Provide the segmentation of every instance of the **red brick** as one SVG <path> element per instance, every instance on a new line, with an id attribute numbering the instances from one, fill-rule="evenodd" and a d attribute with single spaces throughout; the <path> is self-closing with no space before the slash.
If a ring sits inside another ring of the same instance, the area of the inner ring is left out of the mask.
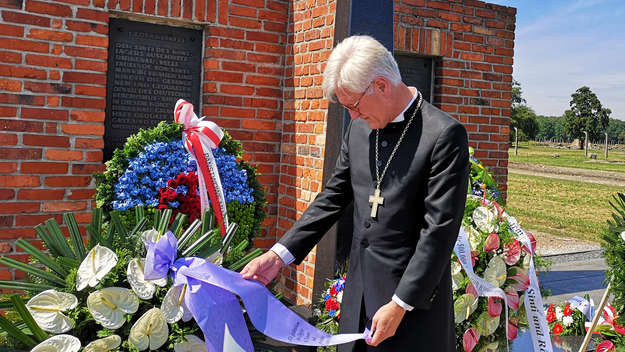
<path id="1" fill-rule="evenodd" d="M 0 176 L 0 187 L 37 187 L 41 185 L 40 178 L 37 176 Z"/>
<path id="2" fill-rule="evenodd" d="M 23 0 L 0 0 L 0 7 L 12 8 L 17 9 L 21 9 L 23 4 Z"/>
<path id="3" fill-rule="evenodd" d="M 6 36 L 23 37 L 24 33 L 24 27 L 20 26 L 4 24 L 0 24 L 0 35 Z"/>
<path id="4" fill-rule="evenodd" d="M 31 146 L 36 146 L 59 147 L 69 147 L 69 137 L 59 136 L 38 135 L 24 134 L 23 137 L 23 141 L 24 145 Z"/>
<path id="5" fill-rule="evenodd" d="M 76 17 L 79 18 L 86 19 L 98 22 L 101 22 L 108 23 L 109 17 L 109 16 L 108 12 L 104 11 L 95 10 L 80 8 L 77 11 Z M 146 7 L 147 9 L 147 4 Z"/>
<path id="6" fill-rule="evenodd" d="M 26 228 L 2 229 L 0 231 L 0 239 L 8 239 L 31 238 L 35 238 L 36 234 L 35 230 L 31 227 Z M 39 207 L 40 203 L 11 203 L 21 210 L 18 213 L 39 212 Z M 12 213 L 11 209 L 4 210 L 4 204 L 0 204 L 0 213 Z M 28 206 L 22 204 L 31 204 L 36 205 L 36 209 L 31 210 Z M 10 208 L 10 204 L 8 204 Z"/>
<path id="7" fill-rule="evenodd" d="M 72 46 L 65 46 L 64 51 L 68 56 L 88 58 L 106 60 L 108 55 L 106 49 L 95 48 L 91 48 Z"/>
<path id="8" fill-rule="evenodd" d="M 43 29 L 38 29 L 34 28 L 29 31 L 28 38 L 43 40 L 51 41 L 70 42 L 73 40 L 73 34 L 69 32 L 62 32 Z"/>
<path id="9" fill-rule="evenodd" d="M 0 120 L 0 130 L 7 131 L 32 132 L 43 132 L 43 123 L 37 122 L 24 121 L 14 120 Z M 10 108 L 7 108 L 7 111 L 0 115 L 1 116 L 11 116 L 12 111 L 8 110 Z M 0 113 L 4 111 L 0 108 Z"/>
<path id="10" fill-rule="evenodd" d="M 25 24 L 43 27 L 50 27 L 51 20 L 47 17 L 39 16 L 30 14 L 22 13 L 8 11 L 4 10 L 6 11 L 2 11 L 2 17 L 4 21 L 9 22 L 16 23 Z"/>
<path id="11" fill-rule="evenodd" d="M 50 160 L 69 161 L 73 161 L 82 160 L 83 156 L 81 151 L 68 150 L 52 149 L 48 149 L 46 152 L 46 158 Z"/>
<path id="12" fill-rule="evenodd" d="M 103 160 L 103 153 L 100 151 L 95 151 L 93 152 L 86 152 L 85 157 L 85 161 L 90 162 L 102 162 Z"/>
<path id="13" fill-rule="evenodd" d="M 41 79 L 46 79 L 47 75 L 46 71 L 42 70 L 25 67 L 9 65 L 0 65 L 0 75 L 5 76 L 16 77 L 20 78 Z"/>
<path id="14" fill-rule="evenodd" d="M 0 90 L 18 92 L 22 90 L 22 82 L 20 81 L 12 80 L 1 78 L 0 79 Z"/>
<path id="15" fill-rule="evenodd" d="M 17 163 L 15 162 L 0 162 L 0 173 L 12 173 L 16 171 L 17 171 Z"/>
<path id="16" fill-rule="evenodd" d="M 76 135 L 104 135 L 104 126 L 100 124 L 64 124 L 61 126 L 63 132 L 67 134 Z"/>
<path id="17" fill-rule="evenodd" d="M 15 191 L 11 189 L 3 189 L 1 190 L 0 191 L 0 199 L 3 200 L 9 200 L 13 199 L 15 195 Z"/>
<path id="18" fill-rule="evenodd" d="M 32 227 L 43 223 L 48 220 L 52 218 L 56 219 L 58 223 L 62 223 L 64 217 L 60 214 L 58 215 L 50 214 L 44 215 L 22 215 L 16 216 L 15 223 L 16 221 L 16 226 L 27 226 Z"/>
<path id="19" fill-rule="evenodd" d="M 101 111 L 90 111 L 76 110 L 71 111 L 71 120 L 76 121 L 100 122 L 104 122 L 105 118 L 105 112 Z"/>
<path id="20" fill-rule="evenodd" d="M 40 159 L 42 154 L 41 149 L 13 148 L 0 148 L 0 159 L 17 160 L 33 160 Z"/>
<path id="21" fill-rule="evenodd" d="M 10 146 L 16 145 L 18 140 L 18 136 L 15 134 L 8 134 L 0 133 L 0 145 L 3 145 L 7 146 L 12 145 Z"/>
<path id="22" fill-rule="evenodd" d="M 483 55 L 483 54 L 474 53 L 464 52 L 465 53 L 461 53 L 460 57 L 464 60 L 473 61 L 482 61 L 484 56 Z"/>
<path id="23" fill-rule="evenodd" d="M 61 189 L 56 190 L 46 189 L 22 189 L 24 190 L 19 190 L 18 195 L 18 200 L 59 200 L 63 198 L 65 190 Z"/>
<path id="24" fill-rule="evenodd" d="M 83 32 L 96 32 L 102 34 L 108 34 L 108 26 L 106 25 L 99 24 L 87 22 L 67 20 L 65 22 L 65 28 L 72 31 Z"/>
<path id="25" fill-rule="evenodd" d="M 90 86 L 76 85 L 75 88 L 75 94 L 78 95 L 88 96 L 95 97 L 106 97 L 106 87 L 98 87 Z M 96 105 L 92 107 L 96 108 L 98 106 Z"/>
<path id="26" fill-rule="evenodd" d="M 21 53 L 17 53 L 0 51 L 0 62 L 15 63 L 21 63 L 22 61 L 22 57 Z"/>
<path id="27" fill-rule="evenodd" d="M 95 195 L 96 191 L 95 189 L 73 189 L 69 191 L 68 199 L 73 200 L 93 199 Z"/>
<path id="28" fill-rule="evenodd" d="M 99 72 L 106 72 L 107 70 L 107 63 L 103 61 L 95 61 L 89 60 L 75 59 L 75 68 L 78 70 L 83 70 Z"/>
<path id="29" fill-rule="evenodd" d="M 22 118 L 33 119 L 58 120 L 68 120 L 68 111 L 66 110 L 47 109 L 41 108 L 28 108 L 22 107 L 21 116 Z"/>
<path id="30" fill-rule="evenodd" d="M 104 146 L 104 142 L 102 138 L 76 138 L 75 141 L 75 148 L 96 149 L 102 149 Z M 96 160 L 86 160 L 89 161 L 98 161 Z"/>
<path id="31" fill-rule="evenodd" d="M 255 19 L 250 19 L 235 17 L 229 16 L 228 20 L 229 20 L 230 25 L 236 27 L 254 29 L 260 29 L 261 27 L 261 23 L 259 20 Z"/>
<path id="32" fill-rule="evenodd" d="M 82 201 L 61 201 L 57 202 L 43 202 L 43 212 L 65 212 L 70 211 L 85 210 L 87 207 L 87 203 Z"/>
<path id="33" fill-rule="evenodd" d="M 83 174 L 88 174 L 99 173 L 104 172 L 105 168 L 104 164 L 72 164 L 72 174 L 76 175 Z"/>
<path id="34" fill-rule="evenodd" d="M 30 54 L 26 54 L 26 63 L 30 65 L 37 66 L 41 66 L 63 68 L 67 68 L 72 69 L 72 64 L 71 59 L 67 58 L 58 57 L 42 55 Z"/>
<path id="35" fill-rule="evenodd" d="M 26 51 L 47 53 L 49 50 L 49 44 L 45 43 L 27 40 L 15 39 L 8 38 L 4 38 L 0 43 L 0 48 L 4 48 L 6 49 Z"/>
<path id="36" fill-rule="evenodd" d="M 102 85 L 106 84 L 106 75 L 99 73 L 93 73 L 71 72 L 65 72 L 63 75 L 63 81 L 70 83 L 82 83 L 97 84 Z"/>
<path id="37" fill-rule="evenodd" d="M 89 185 L 92 178 L 89 176 L 52 176 L 45 178 L 44 184 L 49 187 L 85 187 Z"/>
<path id="38" fill-rule="evenodd" d="M 52 4 L 47 2 L 41 2 L 37 1 L 27 0 L 26 5 L 26 9 L 28 12 L 32 12 L 61 17 L 71 17 L 72 11 L 70 7 L 63 5 L 56 4 Z"/>
<path id="39" fill-rule="evenodd" d="M 71 94 L 71 85 L 62 84 L 56 83 L 48 83 L 27 81 L 24 84 L 24 90 L 29 91 L 36 93 L 66 94 Z M 49 102 L 49 106 L 55 106 Z"/>
<path id="40" fill-rule="evenodd" d="M 78 34 L 76 37 L 76 42 L 75 42 L 77 45 L 94 46 L 106 48 L 108 47 L 108 37 L 98 36 L 94 36 Z"/>

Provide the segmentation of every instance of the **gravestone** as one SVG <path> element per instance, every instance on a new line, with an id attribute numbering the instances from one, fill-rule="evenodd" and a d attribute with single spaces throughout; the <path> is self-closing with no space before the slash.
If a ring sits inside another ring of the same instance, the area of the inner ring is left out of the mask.
<path id="1" fill-rule="evenodd" d="M 137 132 L 140 128 L 144 129 L 154 127 L 161 121 L 173 121 L 173 109 L 177 100 L 181 98 L 191 102 L 198 110 L 200 98 L 202 47 L 202 31 L 192 29 L 145 23 L 113 18 L 110 22 L 109 31 L 109 47 L 107 85 L 107 97 L 104 145 L 104 160 L 110 160 L 114 149 L 123 146 L 128 136 Z"/>

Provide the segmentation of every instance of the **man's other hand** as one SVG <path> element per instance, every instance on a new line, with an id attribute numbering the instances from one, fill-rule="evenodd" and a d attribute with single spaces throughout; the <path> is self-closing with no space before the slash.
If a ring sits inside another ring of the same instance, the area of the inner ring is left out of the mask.
<path id="1" fill-rule="evenodd" d="M 377 346 L 386 339 L 394 335 L 406 311 L 406 310 L 401 307 L 393 301 L 392 301 L 379 308 L 372 320 L 371 330 L 372 338 L 366 341 L 369 345 Z"/>
<path id="2" fill-rule="evenodd" d="M 284 264 L 281 258 L 274 252 L 270 250 L 262 255 L 252 260 L 245 266 L 241 272 L 242 277 L 245 279 L 251 279 L 256 280 L 266 285 L 274 279 L 278 273 L 280 269 Z"/>

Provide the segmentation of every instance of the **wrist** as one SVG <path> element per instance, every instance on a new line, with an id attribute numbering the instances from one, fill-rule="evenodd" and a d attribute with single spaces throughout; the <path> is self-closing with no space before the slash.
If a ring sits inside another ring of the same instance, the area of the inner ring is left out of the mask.
<path id="1" fill-rule="evenodd" d="M 270 249 L 266 254 L 267 254 L 270 256 L 270 260 L 274 262 L 274 264 L 280 264 L 282 267 L 285 264 L 281 257 L 274 251 Z"/>

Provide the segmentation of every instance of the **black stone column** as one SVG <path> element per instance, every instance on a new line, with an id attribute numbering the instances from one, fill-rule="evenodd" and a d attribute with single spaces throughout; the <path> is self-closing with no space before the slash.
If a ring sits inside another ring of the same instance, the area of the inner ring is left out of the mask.
<path id="1" fill-rule="evenodd" d="M 338 0 L 336 7 L 334 41 L 335 45 L 350 35 L 370 35 L 380 42 L 392 52 L 394 35 L 393 24 L 393 0 L 361 0 L 357 1 L 345 0 Z M 336 265 L 344 263 L 349 255 L 353 226 L 352 221 L 353 207 L 349 206 L 344 215 L 328 232 L 318 244 L 316 258 L 313 291 L 313 302 L 322 293 L 326 279 L 333 277 Z M 333 171 L 340 148 L 343 134 L 350 118 L 346 110 L 337 104 L 329 104 L 328 115 L 323 176 L 323 185 L 327 182 Z"/>

